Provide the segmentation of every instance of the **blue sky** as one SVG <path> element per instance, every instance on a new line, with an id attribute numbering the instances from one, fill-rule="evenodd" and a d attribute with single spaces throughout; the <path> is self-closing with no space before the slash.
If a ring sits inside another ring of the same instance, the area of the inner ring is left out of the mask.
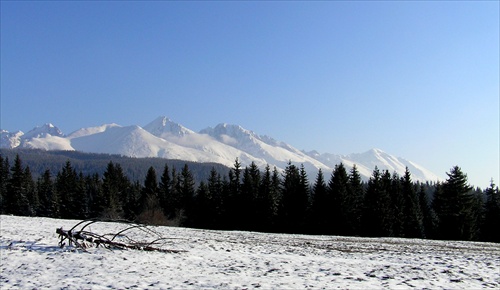
<path id="1" fill-rule="evenodd" d="M 444 177 L 451 167 L 458 165 L 468 174 L 470 183 L 485 188 L 492 177 L 499 184 L 499 109 L 499 50 L 499 2 L 400 1 L 264 2 L 134 2 L 130 1 L 84 2 L 19 2 L 1 1 L 1 129 L 26 131 L 50 121 L 66 133 L 85 127 L 114 122 L 123 125 L 145 125 L 157 117 L 165 115 L 195 131 L 224 122 L 237 124 L 261 134 L 269 135 L 301 149 L 342 154 L 359 153 L 375 147 L 413 161 Z"/>

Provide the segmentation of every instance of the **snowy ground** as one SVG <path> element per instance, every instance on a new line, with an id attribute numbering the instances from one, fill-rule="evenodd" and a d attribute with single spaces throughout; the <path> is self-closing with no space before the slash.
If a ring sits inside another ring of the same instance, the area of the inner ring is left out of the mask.
<path id="1" fill-rule="evenodd" d="M 187 251 L 180 253 L 147 252 L 135 250 L 108 250 L 103 248 L 91 249 L 85 252 L 67 248 L 59 249 L 56 228 L 70 229 L 78 221 L 8 216 L 1 216 L 0 241 L 1 262 L 0 289 L 66 288 L 70 289 L 109 288 L 202 289 L 211 288 L 234 289 L 260 288 L 267 289 L 340 288 L 344 289 L 403 288 L 456 289 L 500 288 L 500 244 L 484 243 L 416 240 L 384 238 L 380 239 L 273 234 L 213 231 L 166 227 L 154 227 L 155 231 L 167 239 L 164 248 Z M 90 225 L 91 232 L 108 233 L 119 231 L 123 226 L 114 222 Z"/>

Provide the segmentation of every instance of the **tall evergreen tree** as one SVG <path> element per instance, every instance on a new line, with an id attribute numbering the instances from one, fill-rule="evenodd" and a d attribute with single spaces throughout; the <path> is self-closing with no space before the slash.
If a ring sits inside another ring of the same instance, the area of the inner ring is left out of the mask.
<path id="1" fill-rule="evenodd" d="M 26 165 L 24 172 L 24 182 L 25 186 L 24 186 L 29 205 L 28 210 L 28 215 L 31 216 L 36 216 L 40 205 L 38 194 L 36 190 L 36 186 L 32 176 L 30 167 Z"/>
<path id="2" fill-rule="evenodd" d="M 37 191 L 39 196 L 40 206 L 38 211 L 38 215 L 46 217 L 55 217 L 56 207 L 57 200 L 56 202 L 55 198 L 54 185 L 52 179 L 51 174 L 49 169 L 46 169 L 42 176 L 38 178 L 37 185 Z"/>
<path id="3" fill-rule="evenodd" d="M 280 182 L 279 173 L 276 167 L 271 172 L 270 166 L 266 165 L 261 181 L 260 190 L 261 200 L 262 204 L 260 206 L 263 212 L 261 219 L 259 219 L 259 223 L 261 226 L 260 230 L 265 231 L 272 231 L 276 227 L 278 212 L 278 207 L 280 200 Z"/>
<path id="4" fill-rule="evenodd" d="M 390 196 L 387 190 L 391 183 L 391 176 L 387 171 L 382 175 L 376 166 L 369 180 L 364 202 L 364 207 L 362 219 L 363 232 L 365 236 L 375 237 L 386 236 L 392 236 L 391 212 L 390 214 L 391 202 Z"/>
<path id="5" fill-rule="evenodd" d="M 348 225 L 347 207 L 349 206 L 346 202 L 348 198 L 347 193 L 348 181 L 348 177 L 346 169 L 342 162 L 341 164 L 336 165 L 331 177 L 329 184 L 329 189 L 331 193 L 332 199 L 329 205 L 331 213 L 329 223 L 332 228 L 326 229 L 326 233 L 337 235 L 346 235 L 348 231 L 347 227 Z"/>
<path id="6" fill-rule="evenodd" d="M 110 161 L 107 166 L 106 170 L 103 175 L 102 190 L 102 198 L 103 202 L 101 216 L 109 218 L 123 218 L 123 204 L 128 203 L 131 184 L 129 179 L 126 177 L 120 164 Z"/>
<path id="7" fill-rule="evenodd" d="M 170 172 L 169 168 L 167 164 L 165 164 L 164 167 L 160 180 L 159 184 L 158 193 L 158 197 L 160 204 L 161 207 L 164 213 L 168 218 L 172 211 L 173 212 L 171 209 L 168 209 L 168 198 L 170 197 L 171 193 L 171 179 Z"/>
<path id="8" fill-rule="evenodd" d="M 7 184 L 7 192 L 4 197 L 5 201 L 5 212 L 10 214 L 19 215 L 29 215 L 29 201 L 26 192 L 26 181 L 21 159 L 17 153 L 14 161 L 14 165 L 12 166 L 11 171 L 10 178 Z"/>
<path id="9" fill-rule="evenodd" d="M 70 161 L 68 159 L 66 163 L 62 170 L 57 174 L 56 181 L 56 188 L 59 198 L 60 210 L 61 218 L 68 218 L 70 219 L 79 218 L 79 209 L 78 211 L 79 204 L 77 204 L 77 186 L 78 178 L 77 174 L 75 170 L 72 166 Z"/>
<path id="10" fill-rule="evenodd" d="M 96 173 L 85 177 L 85 189 L 88 202 L 88 216 L 92 218 L 98 217 L 101 212 L 100 208 L 102 203 L 102 182 L 98 174 Z M 130 218 L 128 215 L 126 218 Z"/>
<path id="11" fill-rule="evenodd" d="M 402 184 L 401 179 L 397 173 L 398 172 L 394 172 L 388 185 L 386 190 L 389 194 L 390 198 L 390 202 L 391 232 L 391 236 L 400 237 L 404 235 L 404 218 L 403 214 L 404 206 L 404 201 L 402 189 Z M 386 171 L 387 175 L 390 171 Z"/>
<path id="12" fill-rule="evenodd" d="M 241 223 L 241 228 L 251 230 L 255 230 L 259 227 L 257 222 L 262 213 L 258 206 L 260 202 L 260 195 L 259 193 L 261 180 L 260 172 L 257 165 L 253 162 L 248 166 L 244 168 L 243 174 L 243 178 L 241 186 L 240 209 L 240 215 L 239 219 Z"/>
<path id="13" fill-rule="evenodd" d="M 195 193 L 195 183 L 194 178 L 187 164 L 185 164 L 181 172 L 179 183 L 180 183 L 180 191 L 181 203 L 184 213 L 181 217 L 181 224 L 184 225 L 189 224 L 189 218 L 192 213 L 192 208 L 193 210 L 192 204 Z"/>
<path id="14" fill-rule="evenodd" d="M 220 174 L 216 171 L 215 167 L 212 167 L 209 178 L 208 177 L 207 189 L 212 200 L 211 204 L 212 208 L 211 210 L 212 212 L 208 218 L 210 219 L 210 223 L 214 229 L 218 229 L 222 228 L 223 224 L 221 220 L 224 214 L 223 209 L 224 202 L 223 195 L 223 183 Z"/>
<path id="15" fill-rule="evenodd" d="M 312 203 L 311 207 L 310 220 L 309 222 L 310 226 L 310 231 L 315 234 L 325 233 L 327 229 L 331 228 L 330 220 L 329 216 L 331 212 L 330 192 L 327 187 L 322 170 L 319 169 L 313 188 Z"/>
<path id="16" fill-rule="evenodd" d="M 363 208 L 364 191 L 362 182 L 361 177 L 357 168 L 354 164 L 350 171 L 347 190 L 347 196 L 345 209 L 347 210 L 346 214 L 348 223 L 347 228 L 348 232 L 345 234 L 353 236 L 357 236 L 361 234 L 361 219 Z"/>
<path id="17" fill-rule="evenodd" d="M 498 186 L 495 186 L 492 179 L 489 187 L 485 191 L 486 199 L 484 211 L 484 220 L 482 228 L 482 238 L 484 241 L 495 242 L 500 243 L 500 230 L 498 230 L 500 223 L 500 194 Z"/>
<path id="18" fill-rule="evenodd" d="M 164 210 L 166 215 L 169 220 L 172 220 L 173 225 L 180 225 L 181 214 L 183 210 L 181 186 L 180 181 L 181 180 L 180 175 L 176 170 L 174 166 L 171 171 L 170 190 L 165 192 L 165 201 Z M 164 179 L 165 183 L 168 179 Z"/>
<path id="19" fill-rule="evenodd" d="M 190 214 L 190 223 L 189 225 L 194 227 L 208 229 L 212 228 L 213 224 L 213 200 L 207 185 L 202 181 L 196 190 L 196 194 L 194 198 L 193 209 Z"/>
<path id="20" fill-rule="evenodd" d="M 422 223 L 423 229 L 422 238 L 434 238 L 435 236 L 436 219 L 428 198 L 425 187 L 422 183 L 418 194 L 420 210 L 422 215 Z"/>
<path id="21" fill-rule="evenodd" d="M 236 159 L 233 168 L 230 169 L 228 175 L 228 189 L 226 199 L 226 217 L 229 229 L 242 229 L 241 220 L 241 216 L 242 208 L 247 205 L 244 205 L 241 199 L 241 164 L 237 158 Z"/>
<path id="22" fill-rule="evenodd" d="M 435 211 L 438 219 L 438 237 L 442 239 L 461 240 L 469 240 L 472 238 L 473 222 L 472 209 L 473 201 L 473 197 L 471 193 L 471 187 L 467 181 L 467 177 L 462 171 L 460 167 L 456 166 L 451 169 L 446 181 L 442 186 L 442 191 L 435 195 L 434 200 Z"/>
<path id="23" fill-rule="evenodd" d="M 8 197 L 6 197 L 7 194 L 8 182 L 10 178 L 10 168 L 9 159 L 7 158 L 3 158 L 1 154 L 0 157 L 0 213 L 5 213 L 6 207 L 5 209 L 6 203 L 5 204 L 6 199 L 8 202 Z"/>
<path id="24" fill-rule="evenodd" d="M 160 205 L 159 194 L 159 189 L 157 179 L 157 175 L 155 169 L 151 166 L 148 170 L 145 178 L 144 185 L 142 189 L 140 200 L 140 204 L 141 212 L 138 217 L 141 222 L 152 224 L 165 224 L 166 220 L 164 215 L 163 210 Z"/>
<path id="25" fill-rule="evenodd" d="M 409 238 L 423 238 L 423 231 L 422 214 L 420 210 L 419 200 L 416 193 L 414 185 L 411 179 L 411 174 L 407 166 L 402 181 L 402 192 L 403 206 L 402 211 L 403 225 L 403 229 L 402 236 Z"/>
<path id="26" fill-rule="evenodd" d="M 308 193 L 305 189 L 301 172 L 297 167 L 289 162 L 285 169 L 282 184 L 282 197 L 280 218 L 283 231 L 288 232 L 300 232 L 304 231 L 305 221 L 305 216 L 308 204 Z"/>

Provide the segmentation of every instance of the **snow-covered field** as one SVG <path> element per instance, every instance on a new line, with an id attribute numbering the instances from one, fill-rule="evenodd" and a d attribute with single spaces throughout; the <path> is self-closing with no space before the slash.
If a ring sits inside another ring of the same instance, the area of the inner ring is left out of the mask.
<path id="1" fill-rule="evenodd" d="M 69 229 L 79 221 L 8 216 L 1 216 L 0 241 L 1 260 L 0 289 L 18 288 L 23 289 L 43 288 L 92 289 L 106 288 L 203 289 L 210 288 L 233 289 L 259 288 L 266 289 L 339 288 L 345 289 L 402 288 L 440 288 L 455 289 L 500 288 L 500 245 L 489 243 L 434 241 L 387 238 L 364 238 L 315 236 L 214 231 L 167 227 L 152 228 L 166 238 L 164 248 L 186 251 L 179 253 L 147 252 L 135 250 L 110 250 L 103 248 L 92 248 L 86 252 L 69 248 L 59 248 L 56 228 Z M 102 234 L 118 232 L 124 226 L 116 223 L 100 223 L 89 226 L 88 230 Z"/>

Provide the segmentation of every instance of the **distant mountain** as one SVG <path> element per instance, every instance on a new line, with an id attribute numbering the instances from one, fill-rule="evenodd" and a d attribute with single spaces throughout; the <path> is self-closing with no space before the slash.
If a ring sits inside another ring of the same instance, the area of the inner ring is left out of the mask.
<path id="1" fill-rule="evenodd" d="M 20 131 L 12 133 L 2 130 L 0 134 L 0 148 L 34 148 L 48 150 L 74 150 L 83 152 L 115 154 L 133 157 L 156 157 L 198 162 L 213 162 L 232 167 L 237 157 L 244 167 L 254 161 L 261 169 L 268 164 L 283 170 L 289 162 L 298 165 L 303 164 L 312 179 L 319 168 L 328 176 L 335 166 L 341 162 L 349 169 L 355 164 L 363 178 L 367 181 L 376 165 L 380 170 L 388 170 L 402 175 L 407 166 L 412 174 L 413 180 L 426 181 L 436 181 L 440 179 L 437 175 L 414 163 L 405 159 L 393 156 L 378 149 L 372 149 L 363 153 L 355 153 L 347 155 L 339 155 L 314 151 L 308 152 L 301 151 L 284 142 L 278 141 L 268 136 L 259 135 L 238 125 L 222 124 L 204 129 L 197 133 L 163 116 L 157 118 L 145 126 L 122 126 L 115 124 L 107 124 L 100 126 L 80 129 L 65 136 L 58 128 L 51 124 L 47 124 L 37 127 L 25 134 Z"/>

